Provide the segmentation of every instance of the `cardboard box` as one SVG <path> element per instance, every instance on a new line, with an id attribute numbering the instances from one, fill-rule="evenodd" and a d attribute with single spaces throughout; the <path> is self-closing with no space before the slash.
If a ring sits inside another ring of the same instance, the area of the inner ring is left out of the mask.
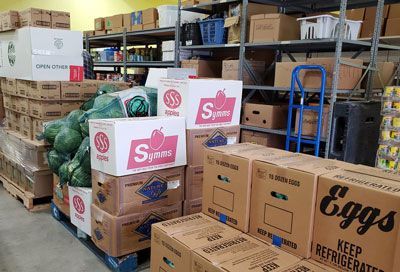
<path id="1" fill-rule="evenodd" d="M 28 98 L 24 98 L 20 97 L 16 99 L 18 104 L 18 110 L 20 113 L 28 115 L 29 113 L 29 102 Z"/>
<path id="2" fill-rule="evenodd" d="M 51 27 L 54 29 L 64 29 L 68 30 L 71 28 L 70 21 L 70 14 L 69 12 L 57 11 L 53 11 L 52 9 L 51 14 Z"/>
<path id="3" fill-rule="evenodd" d="M 192 68 L 196 70 L 197 74 L 197 76 L 201 77 L 220 78 L 221 76 L 221 71 L 222 63 L 221 61 L 209 60 L 204 60 L 194 59 L 192 60 L 182 60 L 181 63 L 181 67 L 184 68 Z"/>
<path id="4" fill-rule="evenodd" d="M 197 166 L 188 166 L 186 167 L 185 180 L 185 200 L 191 200 L 198 199 L 202 197 L 203 179 L 203 168 L 202 164 Z"/>
<path id="5" fill-rule="evenodd" d="M 262 159 L 258 159 L 253 162 L 251 197 L 250 226 L 250 234 L 256 237 L 301 257 L 309 258 L 311 254 L 312 233 L 314 221 L 315 198 L 317 187 L 317 181 L 319 176 L 339 168 L 334 161 L 324 160 L 315 157 L 303 155 L 298 153 L 290 153 L 285 155 L 268 157 Z"/>
<path id="6" fill-rule="evenodd" d="M 12 107 L 12 101 L 13 97 L 5 93 L 4 92 L 2 97 L 3 101 L 2 105 L 4 105 L 4 108 L 9 109 L 13 108 Z"/>
<path id="7" fill-rule="evenodd" d="M 48 170 L 49 166 L 48 165 L 47 157 L 48 145 L 47 145 L 26 139 L 22 138 L 20 142 L 21 147 L 23 151 L 22 154 L 26 165 L 29 165 L 36 169 L 44 170 Z"/>
<path id="8" fill-rule="evenodd" d="M 234 144 L 239 143 L 240 130 L 240 126 L 230 126 L 228 127 L 215 128 L 195 129 L 187 129 L 186 132 L 187 140 L 186 138 L 187 148 L 187 165 L 202 165 L 204 160 L 204 148 L 220 146 L 230 144 Z"/>
<path id="9" fill-rule="evenodd" d="M 30 82 L 25 80 L 16 80 L 16 84 L 17 88 L 16 93 L 18 96 L 24 97 L 28 97 L 28 93 L 30 86 Z"/>
<path id="10" fill-rule="evenodd" d="M 183 201 L 184 185 L 184 166 L 166 169 L 119 177 L 111 176 L 96 170 L 92 170 L 92 178 L 93 196 L 94 204 L 103 210 L 113 215 L 118 216 L 132 213 L 136 213 L 156 208 L 175 204 Z"/>
<path id="11" fill-rule="evenodd" d="M 83 31 L 83 37 L 89 36 L 90 37 L 95 35 L 95 31 L 93 30 L 86 30 L 88 31 Z"/>
<path id="12" fill-rule="evenodd" d="M 211 244 L 216 241 L 226 239 L 240 234 L 240 232 L 218 222 L 203 214 L 200 213 L 182 217 L 175 220 L 169 220 L 161 223 L 153 224 L 152 229 L 151 254 L 151 262 L 150 266 L 152 272 L 165 271 L 174 271 L 179 272 L 196 271 L 191 269 L 191 264 L 192 250 L 207 245 Z M 174 270 L 172 270 L 168 264 L 174 264 Z"/>
<path id="13" fill-rule="evenodd" d="M 149 8 L 142 11 L 142 18 L 143 24 L 148 24 L 155 23 L 158 19 L 158 13 L 157 9 L 153 8 Z"/>
<path id="14" fill-rule="evenodd" d="M 7 77 L 6 79 L 7 85 L 7 93 L 11 95 L 17 95 L 17 83 L 15 78 L 11 78 Z"/>
<path id="15" fill-rule="evenodd" d="M 186 129 L 213 127 L 217 127 L 239 125 L 242 93 L 242 81 L 237 81 L 202 79 L 174 80 L 172 79 L 160 79 L 158 91 L 158 115 L 165 116 L 184 116 L 186 119 Z"/>
<path id="16" fill-rule="evenodd" d="M 275 13 L 277 14 L 263 14 L 255 15 L 251 16 L 249 38 L 249 42 L 252 43 L 272 41 L 297 40 L 300 38 L 300 28 L 296 18 L 282 14 Z"/>
<path id="17" fill-rule="evenodd" d="M 365 8 L 360 8 L 356 9 L 352 9 L 346 10 L 346 19 L 349 20 L 362 21 L 364 20 Z"/>
<path id="18" fill-rule="evenodd" d="M 32 119 L 32 138 L 35 142 L 39 142 L 35 139 L 36 137 L 36 136 L 44 132 L 43 124 L 48 121 L 46 120 L 44 120 L 33 118 Z M 45 143 L 43 139 L 40 143 L 44 144 Z"/>
<path id="19" fill-rule="evenodd" d="M 270 105 L 251 103 L 245 103 L 243 115 L 242 120 L 242 124 L 247 125 L 258 127 L 275 129 L 286 128 L 287 124 L 288 106 L 286 105 Z"/>
<path id="20" fill-rule="evenodd" d="M 64 100 L 80 100 L 81 98 L 81 83 L 79 82 L 61 82 L 61 99 Z"/>
<path id="21" fill-rule="evenodd" d="M 395 63 L 393 62 L 379 62 L 378 61 L 377 66 L 381 80 L 382 80 L 382 84 L 381 84 L 377 73 L 374 74 L 373 89 L 380 89 L 386 86 L 391 86 L 393 82 L 389 82 L 396 69 Z M 362 81 L 362 86 L 364 89 L 367 83 L 367 79 L 366 79 Z"/>
<path id="22" fill-rule="evenodd" d="M 119 28 L 123 27 L 123 14 L 120 14 L 112 16 L 108 17 L 105 17 L 105 30 L 111 30 L 115 28 Z"/>
<path id="23" fill-rule="evenodd" d="M 132 22 L 131 13 L 126 13 L 128 14 L 123 14 L 123 27 L 124 27 L 128 29 L 130 29 L 130 28 L 132 24 Z"/>
<path id="24" fill-rule="evenodd" d="M 316 111 L 308 110 L 304 110 L 303 112 L 302 129 L 302 135 L 307 136 L 315 137 L 317 132 L 318 113 Z M 324 105 L 323 110 L 321 132 L 321 137 L 327 137 L 328 126 L 329 110 L 329 105 Z M 300 110 L 297 110 L 296 113 L 295 134 L 299 133 L 298 132 L 298 127 L 300 115 Z"/>
<path id="25" fill-rule="evenodd" d="M 362 74 L 362 68 L 358 68 L 342 64 L 340 65 L 339 74 L 338 89 L 342 89 L 351 90 L 355 87 L 361 78 Z M 334 65 L 334 58 L 311 58 L 307 60 L 307 64 L 312 65 L 314 64 L 323 66 L 327 72 L 326 77 L 326 88 L 331 88 L 332 84 Z M 303 81 L 303 86 L 306 88 L 320 88 L 321 84 L 321 73 L 318 71 L 306 71 Z M 342 58 L 343 61 L 350 62 L 356 65 L 363 65 L 363 60 L 360 59 Z"/>
<path id="26" fill-rule="evenodd" d="M 51 26 L 50 21 L 43 21 L 42 18 L 42 9 L 32 8 L 28 8 L 30 9 L 26 9 L 19 12 L 20 22 L 21 27 L 29 26 L 38 27 L 43 27 L 50 28 Z"/>
<path id="27" fill-rule="evenodd" d="M 6 31 L 18 29 L 20 27 L 20 23 L 19 16 L 17 11 L 9 10 L 11 11 L 3 12 L 1 15 L 1 19 L 2 31 Z"/>
<path id="28" fill-rule="evenodd" d="M 114 176 L 120 176 L 173 167 L 182 166 L 186 164 L 186 148 L 185 125 L 184 118 L 158 117 L 143 117 L 139 118 L 109 119 L 89 120 L 90 142 L 92 147 L 91 156 L 91 163 L 92 169 L 98 170 Z M 135 133 L 126 133 L 129 131 L 135 131 Z"/>
<path id="29" fill-rule="evenodd" d="M 53 202 L 61 212 L 69 217 L 70 217 L 69 198 L 69 194 L 68 185 L 66 184 L 62 186 L 60 186 L 59 177 L 55 174 L 53 174 Z"/>
<path id="30" fill-rule="evenodd" d="M 238 144 L 234 145 L 229 145 L 213 148 L 209 148 L 205 150 L 204 170 L 203 179 L 203 213 L 246 233 L 249 227 L 250 198 L 251 188 L 251 183 L 252 161 L 260 156 L 267 157 L 286 153 L 282 150 L 274 149 L 252 144 Z"/>
<path id="31" fill-rule="evenodd" d="M 351 270 L 367 268 L 377 271 L 400 271 L 399 228 L 399 216 L 398 212 L 400 187 L 398 182 L 394 182 L 387 179 L 349 171 L 338 171 L 323 175 L 319 178 L 317 195 L 314 233 L 312 255 L 313 259 L 340 270 Z"/>
<path id="32" fill-rule="evenodd" d="M 12 119 L 13 112 L 10 110 L 6 109 L 5 112 L 5 119 L 6 123 L 5 126 L 8 130 L 12 130 L 13 126 Z M 15 127 L 15 124 L 14 125 Z"/>
<path id="33" fill-rule="evenodd" d="M 360 38 L 370 38 L 373 36 L 375 25 L 375 15 L 373 18 L 365 16 L 365 18 L 369 18 L 365 20 L 364 20 L 361 27 Z M 381 30 L 380 32 L 381 36 L 383 36 L 385 28 L 386 23 L 386 19 L 383 19 L 381 26 Z"/>
<path id="34" fill-rule="evenodd" d="M 274 86 L 277 87 L 290 88 L 291 86 L 292 73 L 294 68 L 300 65 L 305 65 L 308 63 L 304 62 L 276 62 L 275 71 L 275 77 Z M 304 75 L 305 71 L 299 73 L 299 79 L 303 82 Z"/>
<path id="35" fill-rule="evenodd" d="M 92 193 L 92 188 L 76 187 L 68 186 L 69 193 L 69 197 L 71 200 L 70 211 L 70 215 L 71 223 L 77 227 L 78 229 L 91 236 L 91 215 Z"/>
<path id="36" fill-rule="evenodd" d="M 156 27 L 156 23 L 152 22 L 154 23 L 143 24 L 143 30 L 148 30 L 157 28 Z"/>
<path id="37" fill-rule="evenodd" d="M 131 27 L 131 31 L 139 31 L 143 30 L 143 24 L 138 24 L 136 25 L 132 25 Z"/>
<path id="38" fill-rule="evenodd" d="M 42 17 L 43 27 L 46 28 L 51 28 L 51 11 L 49 10 L 42 9 L 42 15 L 41 19 Z"/>
<path id="39" fill-rule="evenodd" d="M 245 130 L 241 130 L 241 138 L 240 142 L 243 143 L 251 143 L 273 148 L 284 149 L 285 145 L 285 136 L 260 132 L 254 131 Z"/>
<path id="40" fill-rule="evenodd" d="M 53 173 L 49 170 L 40 170 L 25 168 L 24 173 L 27 177 L 28 184 L 27 185 L 27 191 L 33 194 L 36 198 L 47 197 L 52 195 L 53 193 L 53 189 L 52 185 L 53 179 Z"/>
<path id="41" fill-rule="evenodd" d="M 135 213 L 117 217 L 111 215 L 100 209 L 94 204 L 91 205 L 92 219 L 92 239 L 96 246 L 109 255 L 115 257 L 117 257 L 141 250 L 150 247 L 151 229 L 152 224 L 174 218 L 180 217 L 182 213 L 182 204 L 180 203 L 174 205 L 151 210 L 141 213 Z"/>
<path id="42" fill-rule="evenodd" d="M 372 6 L 371 7 L 367 7 L 365 10 L 365 16 L 364 18 L 375 21 L 376 11 L 376 7 Z M 389 12 L 389 5 L 384 5 L 383 14 L 383 18 L 388 18 Z"/>
<path id="43" fill-rule="evenodd" d="M 0 76 L 11 77 L 19 79 L 45 81 L 51 80 L 70 81 L 83 81 L 82 36 L 82 32 L 78 31 L 67 31 L 56 29 L 50 29 L 30 27 L 24 27 L 11 32 L 4 32 L 0 33 L 0 39 L 9 41 L 6 43 L 1 43 L 1 51 L 3 56 L 9 56 L 3 62 L 0 68 Z"/>
<path id="44" fill-rule="evenodd" d="M 41 119 L 58 119 L 62 117 L 62 115 L 61 102 L 51 101 L 29 100 L 29 115 L 36 118 Z"/>
<path id="45" fill-rule="evenodd" d="M 237 80 L 238 78 L 238 74 L 239 60 L 224 60 L 222 63 L 222 78 L 226 80 Z M 264 61 L 248 61 L 250 65 L 260 80 L 263 80 L 263 73 L 265 72 L 265 68 L 266 62 Z M 251 78 L 249 74 L 245 68 L 243 71 L 243 84 L 249 84 L 247 85 L 257 84 Z"/>
<path id="46" fill-rule="evenodd" d="M 97 81 L 95 80 L 83 80 L 85 81 L 81 82 L 81 90 L 80 99 L 83 100 L 87 100 L 91 98 L 97 91 L 98 87 Z"/>
<path id="47" fill-rule="evenodd" d="M 21 135 L 29 139 L 32 139 L 32 118 L 26 115 L 21 115 L 21 120 L 20 118 L 21 124 Z"/>
<path id="48" fill-rule="evenodd" d="M 314 261 L 312 260 L 303 260 L 286 269 L 285 272 L 299 272 L 303 271 L 312 272 L 326 272 L 324 271 L 331 272 L 336 272 L 338 271 L 325 265 Z"/>
<path id="49" fill-rule="evenodd" d="M 105 19 L 103 18 L 96 18 L 94 21 L 94 25 L 95 31 L 100 31 L 105 30 Z"/>
<path id="50" fill-rule="evenodd" d="M 195 214 L 201 212 L 202 208 L 202 198 L 197 198 L 199 199 L 186 200 L 184 201 L 183 206 L 183 215 L 188 215 Z"/>
<path id="51" fill-rule="evenodd" d="M 248 271 L 274 271 L 274 268 L 284 268 L 298 262 L 299 258 L 284 252 L 271 246 L 265 244 L 245 234 L 241 234 L 234 237 L 218 241 L 194 250 L 192 256 L 192 271 L 204 272 L 213 271 L 227 271 L 231 272 Z"/>
<path id="52" fill-rule="evenodd" d="M 389 9 L 388 18 L 389 19 L 393 19 L 397 18 L 396 19 L 400 18 L 400 4 L 391 4 Z"/>
<path id="53" fill-rule="evenodd" d="M 60 82 L 56 81 L 30 81 L 30 83 L 28 91 L 28 97 L 32 99 L 43 100 L 61 100 L 61 91 Z"/>
<path id="54" fill-rule="evenodd" d="M 395 18 L 391 19 L 388 19 L 386 25 L 385 32 L 385 36 L 395 36 L 400 35 L 400 31 L 399 26 L 398 28 L 400 22 L 400 18 Z"/>
<path id="55" fill-rule="evenodd" d="M 95 32 L 95 36 L 102 35 L 106 35 L 107 34 L 106 30 L 99 30 L 101 31 L 96 30 Z"/>
<path id="56" fill-rule="evenodd" d="M 62 102 L 61 105 L 61 111 L 62 117 L 67 116 L 71 111 L 79 109 L 82 104 L 81 102 Z"/>
<path id="57" fill-rule="evenodd" d="M 0 119 L 2 122 L 5 117 L 5 109 L 3 105 L 3 98 L 0 94 Z"/>

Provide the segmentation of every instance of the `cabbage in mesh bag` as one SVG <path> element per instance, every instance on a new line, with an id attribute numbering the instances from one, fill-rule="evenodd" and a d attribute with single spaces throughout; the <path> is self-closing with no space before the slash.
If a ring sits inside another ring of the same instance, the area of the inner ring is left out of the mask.
<path id="1" fill-rule="evenodd" d="M 64 154 L 60 153 L 53 149 L 54 150 L 50 150 L 47 154 L 48 163 L 49 167 L 53 172 L 57 174 L 59 173 L 59 169 L 61 165 L 69 160 L 69 155 Z"/>
<path id="2" fill-rule="evenodd" d="M 82 137 L 80 131 L 78 131 L 68 127 L 63 127 L 60 132 L 56 135 L 54 142 L 54 149 L 61 153 L 68 154 L 75 152 L 79 147 L 80 146 L 82 141 Z"/>
<path id="3" fill-rule="evenodd" d="M 54 144 L 55 139 L 57 135 L 66 124 L 66 118 L 61 118 L 63 119 L 59 119 L 51 121 L 44 123 L 43 128 L 44 126 L 44 130 L 42 134 L 36 136 L 37 139 L 40 140 L 44 140 L 51 144 Z"/>
<path id="4" fill-rule="evenodd" d="M 104 84 L 100 86 L 95 94 L 87 101 L 81 106 L 81 110 L 87 111 L 88 110 L 92 109 L 96 98 L 104 94 L 116 92 L 120 91 L 120 89 L 114 85 L 106 84 Z"/>

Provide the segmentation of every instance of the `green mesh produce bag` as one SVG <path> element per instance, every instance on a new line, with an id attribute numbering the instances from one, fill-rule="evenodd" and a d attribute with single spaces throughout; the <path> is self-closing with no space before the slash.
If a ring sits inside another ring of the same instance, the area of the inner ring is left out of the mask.
<path id="1" fill-rule="evenodd" d="M 106 84 L 102 84 L 104 85 L 101 85 L 95 94 L 88 100 L 82 105 L 80 109 L 86 111 L 92 109 L 96 98 L 104 94 L 116 92 L 120 91 L 120 89 L 114 85 Z"/>
<path id="2" fill-rule="evenodd" d="M 82 141 L 82 137 L 80 131 L 78 131 L 68 127 L 63 127 L 60 131 L 56 136 L 54 142 L 54 149 L 59 152 L 65 154 L 69 154 L 75 152 L 79 147 Z"/>
<path id="3" fill-rule="evenodd" d="M 70 156 L 65 154 L 60 153 L 53 149 L 53 150 L 48 151 L 47 156 L 48 163 L 49 167 L 53 172 L 53 173 L 57 174 L 59 173 L 59 169 L 62 164 L 66 162 L 70 159 Z"/>

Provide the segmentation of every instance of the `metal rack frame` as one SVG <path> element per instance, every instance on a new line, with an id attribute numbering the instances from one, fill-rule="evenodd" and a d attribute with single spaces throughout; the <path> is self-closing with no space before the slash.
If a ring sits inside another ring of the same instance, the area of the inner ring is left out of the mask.
<path id="1" fill-rule="evenodd" d="M 329 154 L 332 123 L 333 110 L 335 102 L 339 99 L 337 94 L 364 94 L 366 99 L 371 99 L 373 93 L 381 92 L 381 90 L 372 90 L 374 74 L 377 70 L 377 58 L 378 50 L 400 50 L 399 42 L 400 37 L 392 39 L 381 39 L 380 34 L 384 4 L 391 4 L 400 2 L 399 0 L 334 0 L 330 1 L 322 0 L 249 0 L 235 1 L 227 0 L 215 1 L 211 3 L 196 5 L 192 7 L 182 7 L 182 1 L 178 0 L 178 12 L 180 16 L 181 10 L 186 10 L 206 13 L 210 14 L 209 6 L 231 3 L 242 3 L 242 7 L 241 22 L 247 22 L 247 7 L 249 2 L 277 6 L 282 13 L 296 13 L 304 12 L 308 13 L 319 12 L 339 11 L 339 33 L 338 37 L 330 39 L 285 41 L 257 43 L 246 43 L 246 23 L 241 23 L 241 36 L 239 44 L 206 45 L 186 46 L 182 46 L 177 49 L 177 60 L 179 57 L 179 49 L 192 50 L 217 50 L 231 48 L 238 51 L 239 66 L 238 73 L 238 78 L 243 80 L 243 68 L 247 71 L 254 82 L 258 82 L 251 66 L 245 58 L 246 49 L 267 49 L 276 50 L 278 57 L 283 53 L 287 54 L 292 61 L 296 61 L 291 53 L 330 52 L 335 52 L 332 84 L 332 88 L 326 91 L 325 97 L 329 100 L 330 105 L 328 119 L 328 129 L 325 148 L 325 158 Z M 363 52 L 370 50 L 370 60 L 368 66 L 357 66 L 366 70 L 364 76 L 367 76 L 367 85 L 365 90 L 338 90 L 339 82 L 339 73 L 340 65 L 347 65 L 356 66 L 341 59 L 343 51 L 357 51 L 351 58 L 356 58 Z M 347 40 L 344 38 L 345 30 L 345 14 L 347 9 L 368 7 L 370 6 L 377 6 L 376 13 L 374 31 L 372 39 L 354 40 Z M 288 92 L 289 88 L 281 88 L 256 84 L 257 85 L 244 85 L 244 89 L 250 89 L 250 96 L 258 92 L 265 97 L 267 92 Z M 275 130 L 259 128 L 241 125 L 242 129 L 265 132 L 282 135 L 286 135 L 286 130 Z M 180 27 L 177 32 L 177 41 L 180 41 Z M 248 101 L 249 97 L 244 97 L 243 102 Z M 180 26 L 180 20 L 178 22 Z"/>
<path id="2" fill-rule="evenodd" d="M 124 32 L 97 36 L 85 36 L 84 39 L 85 49 L 90 52 L 90 49 L 96 48 L 113 47 L 119 47 L 123 52 L 123 62 L 94 62 L 94 67 L 113 67 L 115 71 L 123 69 L 123 75 L 124 81 L 127 81 L 127 68 L 132 67 L 143 67 L 147 68 L 152 67 L 178 67 L 178 61 L 177 57 L 180 55 L 175 54 L 175 58 L 174 61 L 153 61 L 131 62 L 126 59 L 127 53 L 127 46 L 142 45 L 156 44 L 157 46 L 161 46 L 161 42 L 167 40 L 174 40 L 176 37 L 176 27 L 170 27 L 166 28 L 159 28 L 148 30 L 129 32 L 124 28 Z"/>

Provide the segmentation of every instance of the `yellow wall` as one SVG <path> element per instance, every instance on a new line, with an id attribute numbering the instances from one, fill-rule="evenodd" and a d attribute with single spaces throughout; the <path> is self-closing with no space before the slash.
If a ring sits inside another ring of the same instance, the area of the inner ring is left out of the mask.
<path id="1" fill-rule="evenodd" d="M 94 27 L 93 19 L 99 17 L 103 17 L 123 13 L 127 13 L 134 11 L 165 4 L 176 4 L 178 0 L 0 0 L 0 11 L 13 10 L 20 10 L 31 7 L 66 11 L 71 13 L 71 28 L 74 30 L 92 30 Z"/>

